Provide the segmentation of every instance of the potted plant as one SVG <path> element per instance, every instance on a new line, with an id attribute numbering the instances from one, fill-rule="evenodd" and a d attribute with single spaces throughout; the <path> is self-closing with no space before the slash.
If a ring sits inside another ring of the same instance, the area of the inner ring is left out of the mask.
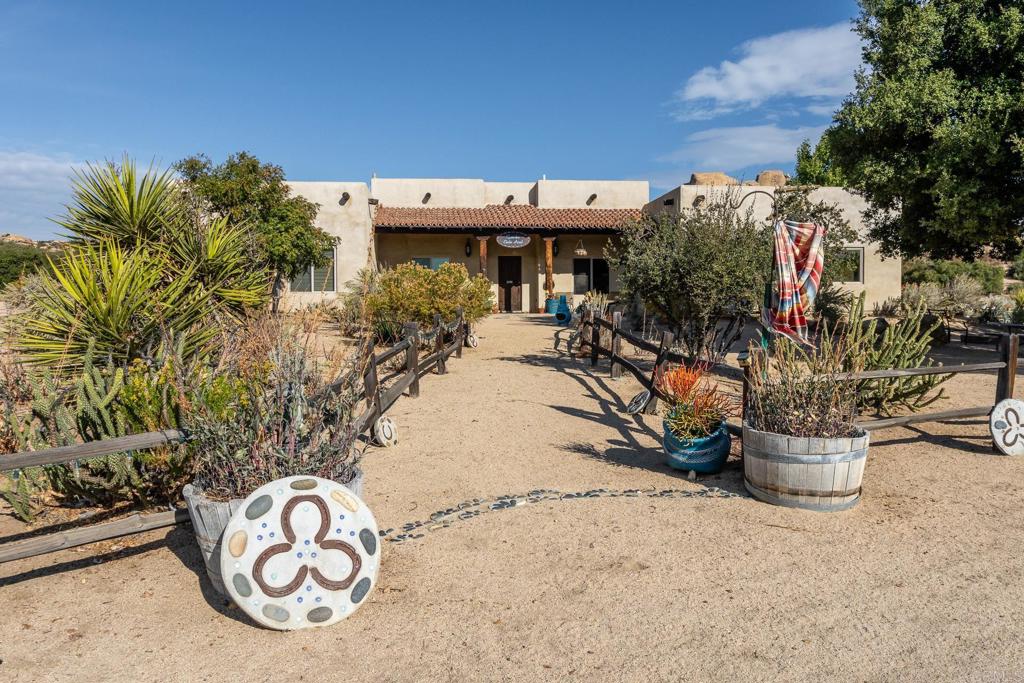
<path id="1" fill-rule="evenodd" d="M 707 379 L 705 366 L 695 365 L 690 367 L 681 365 L 662 374 L 658 381 L 658 387 L 664 398 L 663 425 L 664 432 L 663 443 L 667 464 L 672 468 L 706 474 L 721 472 L 730 453 L 731 439 L 726 426 L 726 419 L 733 411 L 732 401 Z"/>
<path id="2" fill-rule="evenodd" d="M 744 456 L 744 484 L 748 491 L 760 500 L 779 505 L 822 511 L 844 510 L 855 505 L 860 496 L 863 473 L 870 436 L 855 424 L 857 412 L 857 391 L 844 377 L 845 341 L 825 334 L 818 348 L 805 349 L 783 337 L 776 340 L 772 353 L 751 352 L 748 374 L 748 397 L 742 436 Z"/>
<path id="3" fill-rule="evenodd" d="M 274 480 L 293 475 L 312 475 L 342 483 L 361 496 L 362 480 L 352 412 L 358 400 L 352 378 L 330 386 L 298 335 L 284 327 L 256 330 L 256 334 L 243 335 L 236 348 L 228 350 L 219 372 L 191 372 L 201 376 L 189 390 L 190 404 L 182 416 L 194 458 L 195 476 L 183 493 L 212 584 L 217 591 L 226 594 L 220 572 L 221 535 L 232 514 L 252 491 Z M 355 378 L 359 373 L 347 373 L 344 377 Z"/>

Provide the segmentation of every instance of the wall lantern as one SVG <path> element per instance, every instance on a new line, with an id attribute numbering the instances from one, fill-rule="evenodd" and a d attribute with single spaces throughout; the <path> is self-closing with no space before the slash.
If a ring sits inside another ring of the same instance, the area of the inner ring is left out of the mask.
<path id="1" fill-rule="evenodd" d="M 557 238 L 552 242 L 553 254 L 553 256 L 558 256 L 559 250 L 559 244 Z"/>
<path id="2" fill-rule="evenodd" d="M 472 253 L 471 239 L 467 238 L 465 244 L 464 251 L 466 257 L 470 257 Z"/>
<path id="3" fill-rule="evenodd" d="M 422 204 L 427 204 L 431 198 L 431 194 L 432 193 L 429 192 L 425 193 L 422 199 Z"/>
<path id="4" fill-rule="evenodd" d="M 340 199 L 339 204 L 343 206 L 349 201 L 350 197 L 351 196 L 349 192 L 343 192 Z"/>
<path id="5" fill-rule="evenodd" d="M 574 251 L 574 255 L 581 257 L 587 257 L 588 253 L 584 245 L 582 240 L 579 240 Z"/>

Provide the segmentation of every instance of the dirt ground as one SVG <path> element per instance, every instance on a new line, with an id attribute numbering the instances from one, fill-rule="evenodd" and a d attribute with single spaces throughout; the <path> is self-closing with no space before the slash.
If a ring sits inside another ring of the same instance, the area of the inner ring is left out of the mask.
<path id="1" fill-rule="evenodd" d="M 420 399 L 401 399 L 392 413 L 400 428 L 400 443 L 390 450 L 372 449 L 365 455 L 366 498 L 382 527 L 409 534 L 402 542 L 384 542 L 379 586 L 356 616 L 330 628 L 287 633 L 258 629 L 211 592 L 189 527 L 0 566 L 0 681 L 266 681 L 687 680 L 1024 681 L 1024 459 L 993 456 L 983 420 L 921 426 L 874 433 L 861 504 L 847 512 L 827 514 L 773 507 L 746 496 L 736 461 L 720 476 L 691 481 L 661 464 L 658 418 L 629 418 L 621 410 L 639 386 L 551 350 L 555 327 L 539 316 L 497 317 L 480 324 L 480 347 L 449 363 L 449 375 L 425 377 Z M 957 376 L 943 408 L 991 403 L 994 373 Z M 569 493 L 608 489 L 582 498 L 533 493 L 538 502 L 488 506 L 496 498 L 540 489 Z M 463 511 L 406 531 L 406 525 L 462 503 Z M 963 361 L 995 357 L 993 351 L 976 351 Z M 15 531 L 9 518 L 0 533 Z"/>

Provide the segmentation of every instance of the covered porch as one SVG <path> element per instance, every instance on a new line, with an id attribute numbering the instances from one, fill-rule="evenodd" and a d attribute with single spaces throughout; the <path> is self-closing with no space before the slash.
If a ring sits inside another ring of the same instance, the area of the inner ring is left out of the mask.
<path id="1" fill-rule="evenodd" d="M 547 209 L 518 205 L 494 205 L 480 208 L 409 208 L 379 207 L 374 221 L 376 258 L 381 267 L 412 261 L 434 268 L 445 262 L 463 263 L 471 274 L 482 274 L 490 280 L 499 312 L 539 312 L 544 310 L 545 299 L 566 295 L 571 302 L 592 289 L 612 294 L 617 292 L 619 282 L 604 257 L 605 247 L 626 222 L 640 218 L 640 211 L 629 209 Z"/>

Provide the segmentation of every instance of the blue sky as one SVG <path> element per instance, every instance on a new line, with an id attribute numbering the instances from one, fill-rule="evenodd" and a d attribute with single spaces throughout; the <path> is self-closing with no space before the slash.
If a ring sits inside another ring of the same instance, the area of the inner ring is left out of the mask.
<path id="1" fill-rule="evenodd" d="M 67 197 L 69 171 L 84 162 L 129 155 L 166 165 L 192 153 L 204 152 L 216 160 L 243 149 L 281 165 L 294 180 L 368 180 L 372 173 L 393 177 L 481 177 L 492 180 L 532 180 L 541 177 L 650 179 L 653 194 L 685 181 L 694 170 L 723 170 L 748 179 L 766 167 L 792 168 L 793 150 L 802 137 L 817 138 L 843 94 L 851 90 L 860 48 L 848 25 L 858 8 L 851 1 L 791 0 L 784 2 L 447 2 L 172 2 L 0 2 L 0 230 L 42 238 L 56 233 L 48 218 L 59 214 Z"/>

